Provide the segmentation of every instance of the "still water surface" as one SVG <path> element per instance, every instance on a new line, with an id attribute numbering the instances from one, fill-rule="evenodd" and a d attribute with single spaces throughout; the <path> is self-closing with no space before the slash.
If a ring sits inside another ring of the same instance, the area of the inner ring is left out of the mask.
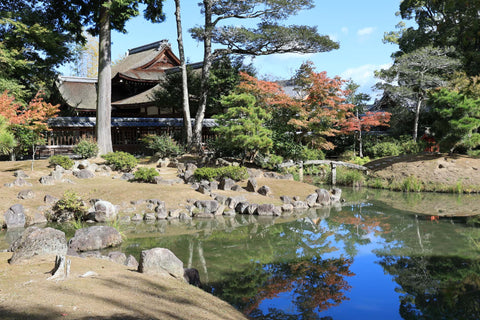
<path id="1" fill-rule="evenodd" d="M 410 195 L 399 193 L 370 191 L 350 192 L 343 192 L 347 203 L 340 208 L 322 209 L 275 219 L 252 216 L 241 216 L 211 220 L 194 220 L 185 224 L 177 221 L 166 221 L 149 224 L 130 224 L 123 227 L 127 238 L 120 251 L 133 255 L 138 259 L 142 250 L 157 247 L 169 248 L 189 267 L 198 269 L 205 290 L 230 303 L 252 319 L 480 319 L 480 228 L 462 220 L 427 218 L 419 213 L 429 212 L 433 214 L 447 210 L 468 211 L 480 206 L 478 197 L 446 195 Z"/>

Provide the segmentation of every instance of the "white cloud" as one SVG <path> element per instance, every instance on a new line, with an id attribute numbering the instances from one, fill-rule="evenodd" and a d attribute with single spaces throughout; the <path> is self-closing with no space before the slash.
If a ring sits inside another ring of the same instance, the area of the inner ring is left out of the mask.
<path id="1" fill-rule="evenodd" d="M 369 94 L 373 97 L 374 95 L 372 87 L 380 80 L 374 77 L 374 71 L 389 68 L 392 64 L 375 65 L 371 64 L 367 64 L 354 68 L 350 68 L 346 70 L 340 75 L 343 80 L 351 79 L 360 86 L 358 90 L 361 92 Z"/>
<path id="2" fill-rule="evenodd" d="M 361 36 L 365 36 L 369 35 L 373 33 L 375 29 L 374 27 L 368 27 L 360 29 L 357 31 L 357 35 Z"/>

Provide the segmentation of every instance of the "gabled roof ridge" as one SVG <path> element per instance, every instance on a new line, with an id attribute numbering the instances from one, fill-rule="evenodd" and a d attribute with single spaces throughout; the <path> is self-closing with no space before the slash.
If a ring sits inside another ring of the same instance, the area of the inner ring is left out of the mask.
<path id="1" fill-rule="evenodd" d="M 170 43 L 165 39 L 158 41 L 148 44 L 137 47 L 130 49 L 128 49 L 128 55 L 129 55 L 145 51 L 153 49 L 156 49 L 160 51 L 160 48 L 166 46 L 170 47 Z"/>

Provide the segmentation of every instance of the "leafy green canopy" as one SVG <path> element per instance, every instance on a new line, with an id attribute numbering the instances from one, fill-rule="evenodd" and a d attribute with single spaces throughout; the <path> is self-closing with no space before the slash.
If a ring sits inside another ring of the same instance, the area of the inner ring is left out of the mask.
<path id="1" fill-rule="evenodd" d="M 478 75 L 480 72 L 480 25 L 478 22 L 480 19 L 480 1 L 464 0 L 403 0 L 400 4 L 400 13 L 402 18 L 406 20 L 414 20 L 417 26 L 405 28 L 404 23 L 399 32 L 391 32 L 386 34 L 387 40 L 390 36 L 391 41 L 398 43 L 400 51 L 396 55 L 411 52 L 428 45 L 439 47 L 455 46 L 457 57 L 462 60 L 462 64 L 461 68 L 470 75 Z"/>
<path id="2" fill-rule="evenodd" d="M 257 105 L 255 97 L 251 94 L 243 93 L 237 94 L 233 93 L 222 98 L 222 104 L 228 109 L 224 114 L 213 116 L 218 122 L 218 127 L 213 129 L 218 135 L 220 140 L 232 148 L 241 150 L 244 156 L 244 159 L 248 158 L 252 161 L 258 152 L 268 152 L 273 144 L 271 137 L 272 131 L 265 127 L 265 122 L 270 119 L 270 114 L 263 108 Z"/>
<path id="3" fill-rule="evenodd" d="M 434 131 L 440 139 L 440 146 L 450 151 L 461 148 L 472 150 L 480 145 L 480 133 L 478 132 L 480 127 L 480 99 L 472 99 L 461 93 L 449 90 L 444 88 L 432 95 L 431 101 L 433 106 L 433 110 L 437 119 L 434 124 Z"/>
<path id="4" fill-rule="evenodd" d="M 207 13 L 205 2 L 210 2 L 212 19 L 210 24 L 202 27 L 193 28 L 189 31 L 196 40 L 203 41 L 208 32 L 211 36 L 212 42 L 225 46 L 215 51 L 215 55 L 230 54 L 265 55 L 276 53 L 298 52 L 307 53 L 323 52 L 339 48 L 338 43 L 332 41 L 329 37 L 318 34 L 316 26 L 282 26 L 278 22 L 298 13 L 298 11 L 312 9 L 314 5 L 312 0 L 265 0 L 243 1 L 237 0 L 231 1 L 224 0 L 220 1 L 205 1 L 199 6 L 203 6 L 203 14 Z M 255 28 L 249 28 L 237 25 L 226 25 L 224 21 L 231 19 L 257 19 L 259 22 Z"/>

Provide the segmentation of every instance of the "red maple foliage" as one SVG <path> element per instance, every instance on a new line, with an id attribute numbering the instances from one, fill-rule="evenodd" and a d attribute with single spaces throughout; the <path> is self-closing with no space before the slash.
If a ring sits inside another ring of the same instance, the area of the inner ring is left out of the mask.
<path id="1" fill-rule="evenodd" d="M 0 97 L 0 115 L 6 118 L 9 123 L 13 125 L 23 125 L 28 127 L 33 130 L 50 130 L 47 125 L 47 120 L 50 118 L 55 117 L 59 110 L 57 105 L 53 105 L 44 101 L 42 96 L 43 92 L 38 92 L 34 98 L 25 106 L 15 101 L 14 97 L 9 95 L 6 90 Z"/>
<path id="2" fill-rule="evenodd" d="M 388 122 L 389 122 L 391 117 L 391 113 L 387 112 L 366 112 L 365 115 L 359 116 L 352 116 L 343 123 L 342 132 L 347 133 L 351 133 L 357 131 L 363 131 L 367 132 L 371 130 L 371 128 L 381 126 L 389 126 Z"/>

